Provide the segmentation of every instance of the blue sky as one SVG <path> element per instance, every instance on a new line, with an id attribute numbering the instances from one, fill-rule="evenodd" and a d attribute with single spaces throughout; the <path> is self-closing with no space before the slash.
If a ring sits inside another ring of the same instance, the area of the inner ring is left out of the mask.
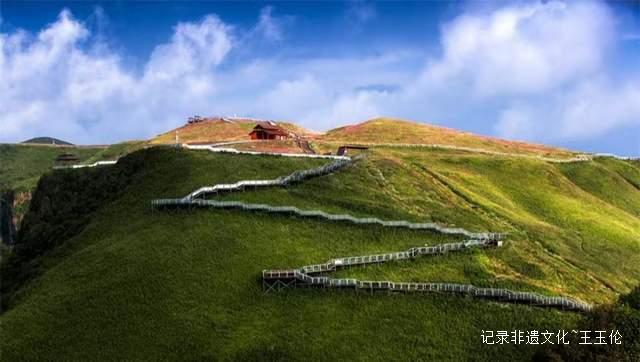
<path id="1" fill-rule="evenodd" d="M 1 1 L 0 6 L 0 142 L 15 142 L 34 136 L 49 135 L 80 143 L 105 143 L 152 136 L 182 124 L 189 115 L 242 115 L 293 121 L 318 131 L 379 116 L 394 116 L 505 138 L 538 142 L 590 151 L 640 155 L 640 2 L 443 2 L 134 2 L 22 2 Z"/>

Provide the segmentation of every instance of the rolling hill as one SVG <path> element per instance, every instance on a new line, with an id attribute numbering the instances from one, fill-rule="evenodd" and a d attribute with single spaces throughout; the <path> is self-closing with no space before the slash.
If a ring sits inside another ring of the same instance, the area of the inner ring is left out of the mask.
<path id="1" fill-rule="evenodd" d="M 10 208 L 0 214 L 0 225 L 10 225 L 18 226 L 28 208 L 32 193 L 41 175 L 51 170 L 55 163 L 56 156 L 65 152 L 71 152 L 77 155 L 81 161 L 86 161 L 102 149 L 96 148 L 76 148 L 72 146 L 64 146 L 60 145 L 54 146 L 22 143 L 13 145 L 7 144 L 0 144 L 0 200 L 4 201 L 3 208 Z M 11 220 L 5 220 L 8 216 Z"/>
<path id="2" fill-rule="evenodd" d="M 243 119 L 225 120 L 217 118 L 207 119 L 200 122 L 187 124 L 157 136 L 149 140 L 153 144 L 175 144 L 177 133 L 179 143 L 211 143 L 250 140 L 248 135 L 256 124 L 255 120 Z M 301 136 L 308 136 L 316 134 L 312 132 L 292 123 L 284 122 L 276 122 L 279 126 L 288 131 Z"/>
<path id="3" fill-rule="evenodd" d="M 31 144 L 48 145 L 69 146 L 73 146 L 73 144 L 69 142 L 61 140 L 56 138 L 50 137 L 35 137 L 22 142 L 24 144 Z"/>
<path id="4" fill-rule="evenodd" d="M 49 172 L 56 163 L 55 158 L 62 153 L 72 153 L 78 156 L 79 163 L 91 163 L 104 160 L 113 160 L 127 153 L 144 146 L 145 142 L 134 141 L 106 146 L 78 146 L 57 144 L 53 147 L 49 144 L 26 143 L 16 144 L 0 144 L 0 158 L 1 162 L 0 173 L 0 198 L 4 199 L 6 197 L 11 199 L 11 206 L 12 222 L 17 228 L 28 209 L 32 194 L 41 176 Z M 6 220 L 0 220 L 0 224 L 4 224 Z"/>
<path id="5" fill-rule="evenodd" d="M 476 135 L 472 133 L 426 124 L 391 118 L 377 118 L 357 124 L 345 126 L 330 130 L 318 138 L 325 142 L 351 143 L 394 144 L 434 144 L 483 149 L 500 152 L 537 154 L 543 156 L 567 156 L 573 153 L 568 150 L 525 142 L 511 141 L 490 137 Z"/>
<path id="6" fill-rule="evenodd" d="M 28 191 L 35 188 L 40 177 L 51 170 L 55 163 L 56 156 L 63 153 L 72 153 L 78 156 L 79 163 L 89 163 L 102 160 L 112 160 L 145 146 L 145 142 L 139 141 L 129 141 L 107 146 L 66 146 L 48 147 L 36 144 L 0 144 L 0 157 L 2 164 L 0 171 L 0 189 L 9 189 L 17 191 Z"/>
<path id="7" fill-rule="evenodd" d="M 324 133 L 310 131 L 293 123 L 285 122 L 277 122 L 279 126 L 311 142 L 322 153 L 335 152 L 338 145 L 351 144 L 398 146 L 404 145 L 425 146 L 440 146 L 498 153 L 514 153 L 532 156 L 547 157 L 574 157 L 580 153 L 555 147 L 516 141 L 510 141 L 432 125 L 391 118 L 378 118 L 330 130 Z M 153 144 L 175 144 L 177 134 L 179 143 L 194 143 L 247 142 L 238 144 L 233 147 L 251 150 L 303 153 L 303 149 L 289 141 L 257 142 L 250 146 L 248 134 L 255 125 L 255 120 L 238 119 L 232 121 L 213 118 L 199 122 L 185 125 L 157 136 L 149 140 Z"/>
<path id="8" fill-rule="evenodd" d="M 21 191 L 31 190 L 35 187 L 40 176 L 50 170 L 55 164 L 56 156 L 62 153 L 69 152 L 76 154 L 81 162 L 88 161 L 93 155 L 102 150 L 101 148 L 77 148 L 73 146 L 68 146 L 48 147 L 39 145 L 23 144 L 2 144 L 0 147 L 0 159 L 2 159 L 2 166 L 0 169 L 0 188 Z"/>
<path id="9" fill-rule="evenodd" d="M 226 154 L 157 147 L 131 153 L 114 166 L 93 169 L 61 170 L 46 175 L 41 181 L 19 240 L 24 243 L 3 265 L 3 274 L 19 271 L 11 290 L 2 292 L 7 308 L 0 317 L 4 332 L 0 342 L 3 358 L 32 360 L 44 355 L 67 360 L 105 359 L 118 360 L 163 359 L 249 360 L 370 359 L 414 360 L 469 359 L 515 360 L 531 358 L 541 348 L 529 345 L 486 346 L 481 343 L 482 330 L 552 330 L 576 328 L 582 317 L 578 313 L 439 294 L 412 295 L 358 294 L 348 291 L 296 289 L 264 294 L 259 281 L 262 269 L 288 268 L 343 256 L 391 251 L 456 239 L 434 233 L 347 224 L 238 210 L 151 211 L 151 199 L 181 197 L 202 186 L 248 179 L 269 179 L 325 164 L 327 160 Z M 339 276 L 375 280 L 455 282 L 573 297 L 593 304 L 609 304 L 640 283 L 640 163 L 599 157 L 591 161 L 561 163 L 504 155 L 494 155 L 454 149 L 385 146 L 370 148 L 365 157 L 343 170 L 284 188 L 263 189 L 217 195 L 217 200 L 233 200 L 386 219 L 434 223 L 477 231 L 499 231 L 509 233 L 504 247 L 340 271 Z M 417 137 L 414 142 L 457 142 L 466 147 L 485 146 L 500 150 L 565 155 L 565 151 L 444 133 L 430 138 Z M 315 142 L 367 142 L 366 134 L 351 139 L 338 129 Z M 380 143 L 408 142 L 391 134 Z"/>

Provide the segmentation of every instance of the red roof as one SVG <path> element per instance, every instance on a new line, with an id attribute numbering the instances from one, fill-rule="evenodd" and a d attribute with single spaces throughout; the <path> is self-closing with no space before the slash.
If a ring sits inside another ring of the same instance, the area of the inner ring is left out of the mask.
<path id="1" fill-rule="evenodd" d="M 257 122 L 257 123 L 252 132 L 255 131 L 261 130 L 268 134 L 283 135 L 288 135 L 288 132 L 280 127 L 274 124 L 272 124 L 268 122 Z"/>

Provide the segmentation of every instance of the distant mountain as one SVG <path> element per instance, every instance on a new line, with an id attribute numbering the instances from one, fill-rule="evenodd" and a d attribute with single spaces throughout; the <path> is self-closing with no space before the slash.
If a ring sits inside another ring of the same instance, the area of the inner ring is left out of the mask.
<path id="1" fill-rule="evenodd" d="M 29 144 L 38 144 L 57 145 L 73 145 L 72 143 L 61 140 L 56 138 L 50 137 L 36 137 L 28 140 L 22 142 L 22 143 Z"/>

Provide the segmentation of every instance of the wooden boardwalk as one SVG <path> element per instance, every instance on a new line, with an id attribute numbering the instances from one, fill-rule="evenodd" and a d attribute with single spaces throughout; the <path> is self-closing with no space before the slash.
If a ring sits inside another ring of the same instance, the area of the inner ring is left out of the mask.
<path id="1" fill-rule="evenodd" d="M 265 204 L 259 204 L 247 203 L 239 201 L 219 201 L 213 200 L 191 199 L 186 197 L 179 199 L 160 199 L 152 200 L 151 205 L 154 210 L 168 210 L 178 208 L 190 209 L 195 208 L 226 209 L 237 209 L 247 211 L 262 212 L 274 214 L 281 214 L 292 215 L 305 218 L 323 219 L 328 221 L 350 223 L 361 225 L 374 225 L 392 228 L 403 228 L 428 231 L 450 235 L 456 235 L 473 238 L 484 239 L 502 239 L 507 234 L 499 233 L 480 233 L 472 232 L 462 228 L 452 228 L 433 223 L 413 223 L 405 220 L 389 221 L 383 220 L 376 218 L 360 218 L 347 214 L 332 214 L 319 210 L 302 210 L 294 206 L 276 206 Z"/>
<path id="2" fill-rule="evenodd" d="M 486 239 L 501 239 L 505 234 L 495 233 L 475 233 L 462 228 L 452 228 L 433 223 L 416 223 L 404 220 L 382 220 L 378 218 L 361 218 L 346 214 L 332 214 L 319 210 L 303 210 L 293 206 L 276 206 L 265 204 L 256 204 L 237 201 L 227 201 L 205 200 L 199 198 L 212 194 L 217 194 L 223 192 L 237 192 L 252 189 L 271 187 L 285 187 L 312 178 L 330 174 L 349 165 L 353 161 L 348 157 L 340 157 L 322 166 L 310 169 L 296 171 L 288 175 L 268 180 L 242 180 L 232 184 L 220 184 L 202 187 L 181 198 L 175 199 L 160 199 L 152 200 L 151 205 L 153 209 L 192 208 L 204 208 L 239 209 L 247 211 L 257 211 L 270 213 L 295 215 L 299 217 L 322 219 L 337 222 L 345 222 L 363 225 L 377 225 L 385 227 L 402 228 L 430 231 L 451 235 L 458 235 L 471 238 Z"/>
<path id="3" fill-rule="evenodd" d="M 363 290 L 371 292 L 380 291 L 413 293 L 420 292 L 432 292 L 460 294 L 506 302 L 521 303 L 539 306 L 581 311 L 588 311 L 592 309 L 591 305 L 571 298 L 555 296 L 546 296 L 538 293 L 514 291 L 502 288 L 483 288 L 467 284 L 447 283 L 429 283 L 381 281 L 365 281 L 356 279 L 340 278 L 332 278 L 324 274 L 346 267 L 371 264 L 377 264 L 397 260 L 413 259 L 420 256 L 444 254 L 448 252 L 464 250 L 472 248 L 501 246 L 502 242 L 498 240 L 486 239 L 482 240 L 469 240 L 465 242 L 444 244 L 432 246 L 415 247 L 405 251 L 390 253 L 348 257 L 332 259 L 322 264 L 307 265 L 296 269 L 278 270 L 263 270 L 262 274 L 263 282 L 263 288 L 265 292 L 287 288 L 333 288 Z"/>
<path id="4" fill-rule="evenodd" d="M 334 172 L 346 166 L 351 163 L 351 159 L 347 158 L 339 158 L 332 162 L 316 168 L 296 171 L 288 175 L 274 179 L 264 180 L 244 180 L 231 184 L 219 184 L 212 186 L 208 186 L 202 187 L 185 196 L 182 200 L 192 200 L 199 197 L 205 196 L 212 193 L 242 191 L 246 188 L 255 188 L 281 186 L 287 186 L 311 178 L 326 175 Z"/>
<path id="5" fill-rule="evenodd" d="M 327 263 L 302 266 L 296 269 L 276 270 L 262 270 L 262 281 L 265 292 L 293 287 L 335 288 L 373 291 L 404 292 L 437 292 L 469 295 L 474 297 L 489 298 L 505 302 L 527 303 L 533 305 L 581 311 L 591 310 L 591 305 L 567 297 L 547 296 L 536 293 L 512 291 L 508 289 L 476 287 L 472 285 L 451 283 L 418 283 L 383 281 L 367 281 L 343 278 L 332 278 L 326 275 L 341 268 L 416 258 L 420 256 L 435 255 L 472 248 L 496 247 L 502 245 L 503 233 L 482 233 L 472 232 L 462 228 L 451 228 L 432 223 L 415 223 L 403 220 L 389 221 L 373 218 L 361 218 L 346 214 L 332 214 L 319 210 L 302 210 L 293 206 L 277 206 L 230 201 L 205 200 L 200 198 L 210 194 L 243 191 L 247 188 L 283 187 L 312 178 L 330 174 L 348 165 L 353 161 L 348 157 L 294 154 L 290 157 L 308 157 L 333 159 L 330 163 L 312 169 L 296 171 L 289 175 L 269 180 L 244 180 L 231 184 L 220 184 L 202 187 L 181 198 L 151 200 L 152 209 L 193 208 L 229 208 L 278 214 L 287 214 L 311 218 L 318 218 L 335 222 L 346 222 L 363 225 L 374 225 L 422 230 L 466 237 L 470 239 L 463 242 L 417 247 L 398 252 L 331 259 Z M 212 151 L 259 155 L 264 153 L 215 148 L 210 146 L 191 146 L 186 148 Z"/>

